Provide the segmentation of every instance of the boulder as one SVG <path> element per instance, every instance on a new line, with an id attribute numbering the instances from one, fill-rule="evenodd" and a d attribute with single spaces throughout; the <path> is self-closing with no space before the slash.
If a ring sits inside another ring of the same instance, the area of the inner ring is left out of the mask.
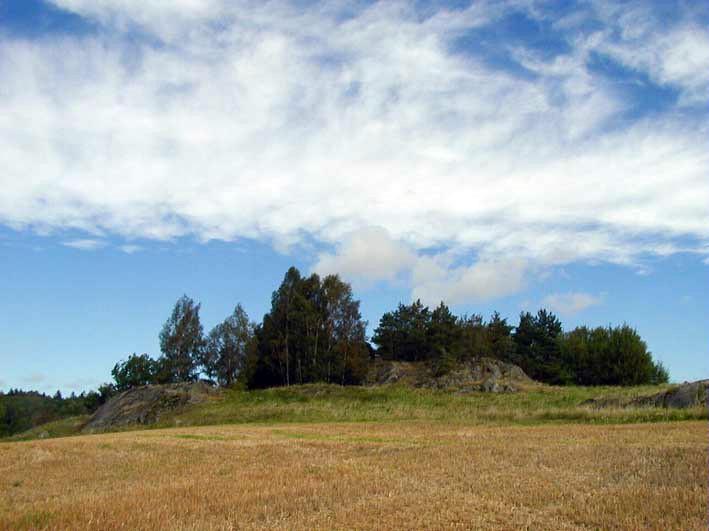
<path id="1" fill-rule="evenodd" d="M 410 385 L 416 387 L 435 389 L 449 389 L 465 392 L 481 391 L 486 392 L 515 392 L 519 390 L 520 385 L 536 383 L 528 377 L 520 367 L 496 359 L 481 357 L 453 364 L 443 370 L 434 363 L 424 362 L 409 362 L 389 361 L 378 359 L 371 363 L 367 381 L 368 385 L 383 385 L 395 383 Z"/>
<path id="2" fill-rule="evenodd" d="M 185 383 L 158 385 L 149 385 L 130 389 L 112 398 L 100 407 L 91 417 L 83 429 L 84 432 L 91 432 L 131 425 L 156 423 L 165 413 L 173 411 L 188 404 L 198 403 L 207 399 L 209 395 L 215 392 L 214 388 L 203 382 Z"/>
<path id="3" fill-rule="evenodd" d="M 675 389 L 666 392 L 662 402 L 665 407 L 680 408 L 687 408 L 707 403 L 707 391 L 709 387 L 709 380 L 696 381 L 698 382 L 686 383 L 686 382 Z"/>
<path id="4" fill-rule="evenodd" d="M 623 399 L 615 397 L 611 397 L 588 400 L 581 405 L 588 405 L 595 408 L 614 407 L 643 407 L 688 408 L 703 405 L 709 406 L 708 400 L 709 390 L 709 380 L 701 380 L 693 382 L 686 382 L 668 390 L 646 396 L 643 396 L 631 399 Z"/>

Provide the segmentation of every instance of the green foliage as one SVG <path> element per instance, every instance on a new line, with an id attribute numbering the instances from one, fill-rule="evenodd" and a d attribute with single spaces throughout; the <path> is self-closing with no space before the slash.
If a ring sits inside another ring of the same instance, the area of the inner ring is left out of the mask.
<path id="1" fill-rule="evenodd" d="M 395 312 L 388 312 L 383 315 L 371 341 L 379 346 L 378 352 L 382 358 L 389 360 L 414 361 L 429 359 L 432 355 L 429 337 L 432 331 L 431 311 L 418 300 L 410 305 L 400 304 Z M 439 333 L 445 334 L 443 322 L 446 316 L 443 311 L 439 311 L 440 322 Z"/>
<path id="2" fill-rule="evenodd" d="M 253 388 L 319 382 L 329 382 L 343 384 L 358 384 L 366 375 L 369 353 L 365 339 L 366 324 L 361 318 L 358 301 L 353 298 L 351 287 L 334 275 L 321 278 L 314 274 L 305 279 L 296 268 L 292 267 L 287 272 L 281 285 L 273 294 L 271 310 L 255 330 L 255 346 L 248 357 L 245 378 L 249 387 Z"/>
<path id="3" fill-rule="evenodd" d="M 634 329 L 625 324 L 618 327 L 600 327 L 592 329 L 580 327 L 562 335 L 559 339 L 560 350 L 568 373 L 572 375 L 573 383 L 584 385 L 632 385 L 666 383 L 669 375 L 661 363 L 655 363 L 645 343 Z"/>
<path id="4" fill-rule="evenodd" d="M 67 417 L 87 414 L 88 410 L 86 400 L 86 395 L 75 396 L 73 395 L 69 398 L 62 398 L 56 395 L 52 397 L 33 391 L 25 391 L 12 389 L 6 394 L 0 394 L 0 437 L 5 437 L 25 431 L 35 426 Z"/>
<path id="5" fill-rule="evenodd" d="M 253 346 L 254 338 L 254 325 L 249 321 L 248 316 L 240 304 L 235 307 L 234 313 L 212 329 L 206 339 L 201 361 L 202 368 L 207 376 L 215 380 L 222 386 L 230 386 L 235 382 L 245 364 L 248 353 Z"/>
<path id="6" fill-rule="evenodd" d="M 184 294 L 176 303 L 170 317 L 165 323 L 159 336 L 161 350 L 163 355 L 159 377 L 163 381 L 176 382 L 193 381 L 197 379 L 197 372 L 204 342 L 203 331 L 199 316 L 200 306 Z"/>
<path id="7" fill-rule="evenodd" d="M 377 346 L 377 354 L 386 360 L 409 361 L 429 361 L 435 373 L 443 373 L 455 362 L 473 358 L 492 357 L 517 364 L 533 379 L 551 384 L 608 385 L 633 385 L 668 382 L 668 373 L 663 366 L 654 362 L 644 343 L 635 330 L 627 326 L 590 329 L 582 327 L 564 335 L 560 320 L 551 312 L 541 308 L 535 315 L 528 312 L 521 313 L 518 327 L 511 326 L 496 311 L 486 324 L 480 315 L 456 317 L 443 302 L 432 312 L 418 300 L 410 305 L 399 304 L 396 310 L 383 315 L 372 339 Z"/>
<path id="8" fill-rule="evenodd" d="M 443 376 L 449 373 L 456 367 L 457 363 L 456 356 L 444 350 L 436 355 L 431 364 L 432 372 L 435 377 Z"/>
<path id="9" fill-rule="evenodd" d="M 496 357 L 500 359 L 509 359 L 514 349 L 510 334 L 512 327 L 496 313 L 492 317 L 490 323 L 486 324 L 480 315 L 456 317 L 443 302 L 432 311 L 418 300 L 410 305 L 399 304 L 397 310 L 383 314 L 372 340 L 378 347 L 377 354 L 384 359 L 402 361 L 417 361 L 426 360 L 438 367 L 440 357 L 444 355 L 448 357 L 447 363 L 478 357 Z"/>
<path id="10" fill-rule="evenodd" d="M 487 336 L 490 347 L 490 355 L 495 358 L 503 360 L 511 359 L 513 355 L 515 347 L 511 334 L 514 327 L 508 324 L 506 319 L 502 318 L 498 312 L 494 312 L 487 326 Z"/>
<path id="11" fill-rule="evenodd" d="M 569 383 L 570 378 L 563 363 L 559 345 L 557 339 L 562 332 L 562 325 L 558 318 L 546 310 L 542 309 L 534 316 L 528 312 L 523 312 L 520 316 L 520 321 L 512 337 L 515 345 L 512 361 L 521 367 L 531 378 L 548 383 L 561 384 Z"/>
<path id="12" fill-rule="evenodd" d="M 121 361 L 115 365 L 111 372 L 115 383 L 114 387 L 117 392 L 121 392 L 134 387 L 156 383 L 159 370 L 159 363 L 146 354 L 139 355 L 133 354 L 125 361 Z"/>

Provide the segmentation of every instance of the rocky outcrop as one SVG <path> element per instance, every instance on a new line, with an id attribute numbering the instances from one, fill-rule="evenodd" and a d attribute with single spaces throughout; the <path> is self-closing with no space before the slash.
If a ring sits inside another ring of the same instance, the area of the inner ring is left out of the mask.
<path id="1" fill-rule="evenodd" d="M 442 374 L 440 369 L 427 363 L 421 362 L 400 362 L 377 360 L 371 365 L 367 381 L 368 385 L 383 385 L 400 383 L 417 387 L 439 389 L 454 389 L 460 392 L 470 392 L 477 391 L 497 393 L 502 392 L 515 392 L 522 386 L 535 384 L 519 366 L 494 359 L 482 357 L 455 364 Z"/>
<path id="2" fill-rule="evenodd" d="M 667 390 L 655 394 L 628 399 L 614 398 L 616 397 L 594 399 L 588 400 L 584 404 L 595 408 L 614 407 L 653 407 L 676 408 L 687 408 L 704 405 L 709 406 L 707 399 L 709 395 L 709 380 L 702 380 L 694 382 L 687 382 Z"/>
<path id="3" fill-rule="evenodd" d="M 112 398 L 98 409 L 91 417 L 83 429 L 84 432 L 95 432 L 124 426 L 155 423 L 165 414 L 187 405 L 202 402 L 215 392 L 214 388 L 203 382 L 186 383 L 159 385 L 150 385 L 130 389 Z"/>

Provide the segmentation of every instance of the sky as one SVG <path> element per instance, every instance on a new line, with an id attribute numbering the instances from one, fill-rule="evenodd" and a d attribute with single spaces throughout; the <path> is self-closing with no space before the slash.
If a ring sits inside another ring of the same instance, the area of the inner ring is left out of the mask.
<path id="1" fill-rule="evenodd" d="M 109 380 L 113 364 L 134 352 L 159 356 L 158 332 L 183 292 L 202 303 L 202 322 L 208 331 L 241 303 L 255 322 L 268 310 L 271 294 L 291 264 L 305 273 L 338 273 L 353 285 L 371 334 L 383 312 L 418 298 L 432 306 L 443 300 L 458 313 L 503 314 L 515 325 L 520 312 L 546 307 L 558 314 L 566 328 L 627 323 L 635 327 L 675 381 L 709 378 L 709 4 L 694 1 L 526 0 L 437 1 L 279 0 L 0 0 L 0 390 L 14 387 L 81 392 Z"/>

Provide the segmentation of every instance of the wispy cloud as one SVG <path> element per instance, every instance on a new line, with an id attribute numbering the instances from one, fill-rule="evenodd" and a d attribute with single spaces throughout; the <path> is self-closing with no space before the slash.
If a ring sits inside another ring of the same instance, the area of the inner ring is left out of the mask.
<path id="1" fill-rule="evenodd" d="M 569 292 L 567 293 L 557 293 L 551 294 L 545 297 L 542 302 L 543 306 L 555 312 L 566 316 L 575 314 L 591 307 L 602 304 L 604 297 L 603 295 L 595 295 L 583 292 Z"/>
<path id="2" fill-rule="evenodd" d="M 76 249 L 83 250 L 87 251 L 96 250 L 105 246 L 105 242 L 101 240 L 91 239 L 77 239 L 64 242 L 62 245 Z"/>
<path id="3" fill-rule="evenodd" d="M 133 254 L 142 250 L 142 247 L 138 245 L 128 244 L 119 247 L 120 250 L 127 254 Z"/>
<path id="4" fill-rule="evenodd" d="M 514 13 L 545 19 L 552 13 L 535 2 L 477 2 L 464 11 L 420 12 L 409 2 L 315 4 L 297 9 L 290 2 L 225 1 L 150 3 L 136 1 L 54 0 L 54 5 L 93 19 L 104 34 L 52 37 L 35 40 L 0 38 L 0 77 L 4 83 L 0 112 L 0 223 L 40 230 L 72 229 L 159 241 L 189 234 L 201 240 L 251 238 L 268 241 L 285 252 L 313 240 L 331 250 L 317 259 L 320 270 L 339 268 L 370 278 L 394 278 L 387 267 L 411 272 L 413 290 L 424 295 L 436 286 L 453 296 L 487 296 L 483 278 L 492 279 L 495 266 L 510 274 L 509 288 L 489 291 L 498 295 L 518 289 L 530 267 L 581 261 L 604 261 L 635 266 L 639 256 L 671 253 L 680 241 L 692 250 L 707 244 L 709 189 L 707 167 L 709 42 L 690 8 L 678 6 L 677 24 L 661 20 L 642 3 L 584 2 L 578 16 L 552 28 L 569 49 L 545 57 L 532 47 L 499 45 L 526 75 L 496 66 L 479 46 L 457 47 L 459 40 Z M 618 63 L 628 77 L 675 90 L 682 96 L 659 111 L 637 114 L 638 101 L 590 64 L 597 54 Z M 394 243 L 390 254 L 375 254 L 382 239 L 370 232 L 371 254 L 353 234 L 379 226 Z M 465 266 L 436 257 L 420 261 L 428 248 L 477 259 Z M 79 249 L 97 249 L 99 239 L 66 242 Z"/>

